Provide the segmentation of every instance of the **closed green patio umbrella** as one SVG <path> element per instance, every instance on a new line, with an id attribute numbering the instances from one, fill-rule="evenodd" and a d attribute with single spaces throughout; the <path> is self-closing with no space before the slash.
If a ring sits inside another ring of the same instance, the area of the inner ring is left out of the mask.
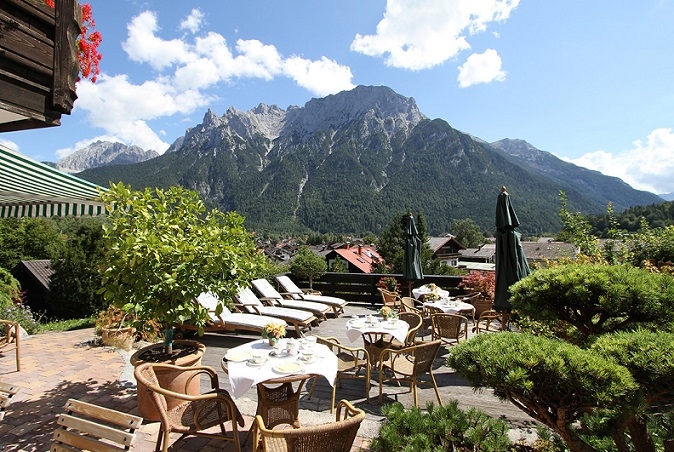
<path id="1" fill-rule="evenodd" d="M 497 199 L 496 212 L 496 243 L 495 288 L 494 309 L 503 313 L 502 329 L 506 328 L 507 313 L 512 309 L 509 301 L 510 295 L 509 289 L 511 285 L 530 274 L 530 270 L 520 240 L 520 233 L 515 230 L 520 224 L 510 200 L 506 187 L 502 187 Z"/>
<path id="2" fill-rule="evenodd" d="M 413 281 L 421 280 L 424 278 L 421 263 L 421 242 L 418 234 L 418 230 L 412 213 L 410 213 L 406 219 L 406 234 L 404 254 L 403 269 L 402 278 L 408 282 L 408 295 L 411 296 L 411 287 Z"/>

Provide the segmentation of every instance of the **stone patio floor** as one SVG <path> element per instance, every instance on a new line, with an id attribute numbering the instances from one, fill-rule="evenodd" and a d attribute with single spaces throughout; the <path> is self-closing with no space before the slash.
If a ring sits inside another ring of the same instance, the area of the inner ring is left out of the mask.
<path id="1" fill-rule="evenodd" d="M 70 397 L 137 415 L 136 388 L 132 368 L 129 363 L 130 353 L 107 347 L 95 345 L 93 328 L 74 331 L 39 334 L 22 340 L 22 370 L 16 373 L 13 352 L 0 356 L 0 380 L 20 386 L 21 390 L 13 399 L 4 420 L 0 425 L 0 451 L 48 451 L 57 418 Z M 510 424 L 512 440 L 531 439 L 536 425 L 534 421 L 510 404 L 499 401 L 490 391 L 476 392 L 453 370 L 443 363 L 448 349 L 443 346 L 438 354 L 434 370 L 443 401 L 457 399 L 461 408 L 476 407 L 495 417 L 502 418 Z M 373 379 L 370 391 L 370 402 L 366 400 L 364 382 L 357 380 L 346 380 L 337 391 L 337 400 L 345 398 L 367 413 L 352 451 L 368 450 L 371 439 L 376 436 L 383 418 L 378 400 L 379 386 Z M 220 361 L 228 349 L 244 342 L 260 338 L 253 334 L 205 334 L 200 340 L 207 346 L 203 363 L 219 371 L 221 388 L 229 389 L 229 380 L 220 367 Z M 316 424 L 335 420 L 329 412 L 331 388 L 325 379 L 319 379 L 312 400 L 307 400 L 307 387 L 303 389 L 300 405 L 300 419 L 304 425 Z M 344 315 L 336 319 L 330 319 L 308 333 L 323 336 L 334 336 L 348 344 L 345 333 L 345 323 L 351 316 L 375 312 L 375 308 L 364 305 L 349 305 Z M 176 441 L 179 435 L 172 436 L 175 451 L 233 450 L 232 444 L 223 441 L 192 437 Z M 159 426 L 159 422 L 144 422 L 133 448 L 134 451 L 153 451 Z M 256 392 L 254 388 L 235 401 L 246 420 L 246 425 L 240 432 L 242 440 L 251 426 L 256 407 Z M 386 385 L 384 390 L 385 396 L 384 404 L 397 400 L 410 408 L 413 404 L 412 397 L 407 386 L 398 387 Z M 425 385 L 419 390 L 419 405 L 423 408 L 428 400 L 437 403 L 432 387 Z M 251 450 L 250 442 L 242 450 Z"/>

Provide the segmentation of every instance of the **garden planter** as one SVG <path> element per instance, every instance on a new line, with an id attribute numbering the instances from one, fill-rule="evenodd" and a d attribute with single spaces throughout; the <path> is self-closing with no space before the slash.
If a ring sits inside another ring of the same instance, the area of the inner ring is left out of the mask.
<path id="1" fill-rule="evenodd" d="M 187 368 L 200 365 L 206 348 L 201 342 L 190 340 L 174 340 L 173 345 L 173 355 L 167 356 L 164 352 L 164 343 L 158 343 L 142 348 L 132 355 L 130 362 L 135 367 L 146 362 L 171 364 Z M 187 381 L 192 373 L 158 368 L 155 372 L 161 387 L 172 391 L 192 395 L 200 395 L 200 378 L 194 378 L 187 387 Z M 137 396 L 140 415 L 147 420 L 158 421 L 160 418 L 151 399 L 146 386 L 138 383 L 137 388 Z M 166 397 L 167 404 L 169 410 L 181 404 L 183 400 Z"/>
<path id="2" fill-rule="evenodd" d="M 478 296 L 471 301 L 475 308 L 475 318 L 479 318 L 480 314 L 485 311 L 493 309 L 493 300 L 482 296 Z"/>
<path id="3" fill-rule="evenodd" d="M 135 338 L 135 327 L 109 328 L 103 327 L 105 328 L 101 328 L 101 341 L 103 345 L 121 348 L 125 350 L 130 350 Z"/>

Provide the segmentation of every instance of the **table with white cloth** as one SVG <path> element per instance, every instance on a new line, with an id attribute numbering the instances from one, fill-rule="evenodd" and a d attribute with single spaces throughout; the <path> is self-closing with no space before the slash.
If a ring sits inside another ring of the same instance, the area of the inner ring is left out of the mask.
<path id="1" fill-rule="evenodd" d="M 285 349 L 279 355 L 266 339 L 251 342 L 229 349 L 222 361 L 222 367 L 228 375 L 231 387 L 231 395 L 235 398 L 241 397 L 255 384 L 258 398 L 256 414 L 261 415 L 268 429 L 280 424 L 290 424 L 296 428 L 300 427 L 299 416 L 299 394 L 306 380 L 320 375 L 326 378 L 331 386 L 334 385 L 338 366 L 337 356 L 325 345 L 302 343 L 296 353 L 288 353 Z M 311 361 L 302 360 L 303 350 L 310 347 L 314 355 Z M 262 352 L 263 361 L 258 363 L 252 357 Z M 293 383 L 298 383 L 297 389 L 293 388 Z M 279 385 L 274 387 L 269 385 Z"/>
<path id="2" fill-rule="evenodd" d="M 442 289 L 438 287 L 434 288 L 434 289 L 427 286 L 428 285 L 424 285 L 413 289 L 412 290 L 413 297 L 417 299 L 421 299 L 422 297 L 431 293 L 435 293 L 438 297 L 443 298 L 449 298 L 449 291 Z"/>
<path id="3" fill-rule="evenodd" d="M 231 395 L 235 398 L 242 397 L 250 388 L 259 383 L 296 374 L 314 374 L 324 376 L 330 384 L 334 384 L 338 363 L 336 355 L 326 346 L 322 344 L 313 344 L 314 358 L 312 362 L 305 362 L 301 360 L 301 350 L 295 355 L 284 353 L 279 357 L 274 356 L 273 349 L 265 338 L 246 343 L 229 350 L 223 359 L 227 361 L 227 371 L 231 386 Z M 265 362 L 261 364 L 252 363 L 253 351 L 262 351 L 265 356 Z M 296 371 L 289 367 L 285 369 L 282 367 L 292 361 L 298 363 Z"/>
<path id="4" fill-rule="evenodd" d="M 391 321 L 378 319 L 375 317 L 368 319 L 361 317 L 348 320 L 346 326 L 347 330 L 346 335 L 350 342 L 354 342 L 363 337 L 364 347 L 370 356 L 370 362 L 372 366 L 375 366 L 379 360 L 379 356 L 382 350 L 389 348 L 394 338 L 400 342 L 405 343 L 407 334 L 409 330 L 409 323 L 396 319 Z"/>
<path id="5" fill-rule="evenodd" d="M 471 317 L 474 322 L 475 314 L 475 308 L 472 304 L 452 299 L 442 299 L 438 301 L 426 302 L 422 305 L 425 307 L 432 307 L 437 308 L 441 310 L 445 313 L 457 314 L 464 312 L 471 312 Z"/>

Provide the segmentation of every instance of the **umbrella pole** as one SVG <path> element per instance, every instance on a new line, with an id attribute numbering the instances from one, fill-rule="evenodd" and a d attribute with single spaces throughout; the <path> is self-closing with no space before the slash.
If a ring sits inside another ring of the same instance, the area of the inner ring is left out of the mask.
<path id="1" fill-rule="evenodd" d="M 507 310 L 504 310 L 502 314 L 502 318 L 501 323 L 502 321 L 502 328 L 501 326 L 502 331 L 505 331 L 506 329 L 508 314 Z"/>
<path id="2" fill-rule="evenodd" d="M 412 297 L 412 283 L 413 282 L 409 281 L 408 286 L 408 297 Z"/>

